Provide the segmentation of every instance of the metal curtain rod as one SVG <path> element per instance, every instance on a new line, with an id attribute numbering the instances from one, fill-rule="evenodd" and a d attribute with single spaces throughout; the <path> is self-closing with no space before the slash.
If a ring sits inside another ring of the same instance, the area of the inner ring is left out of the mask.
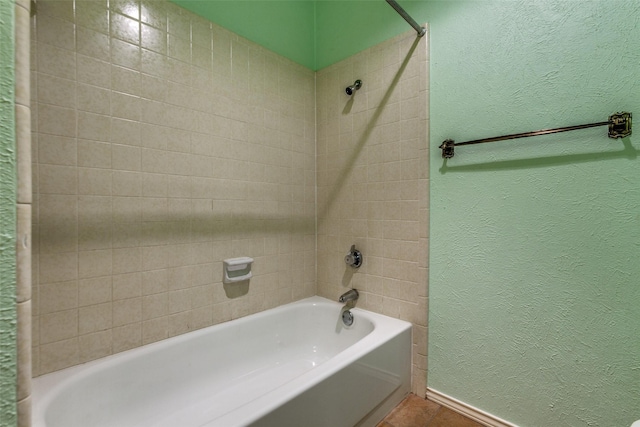
<path id="1" fill-rule="evenodd" d="M 442 158 L 452 158 L 454 155 L 454 147 L 459 146 L 499 141 L 528 137 L 558 133 L 608 125 L 609 127 L 608 134 L 609 138 L 622 138 L 631 135 L 632 131 L 632 113 L 623 112 L 610 115 L 608 121 L 595 123 L 535 131 L 474 140 L 457 143 L 450 139 L 445 140 L 439 147 L 442 151 Z"/>
<path id="2" fill-rule="evenodd" d="M 426 33 L 426 29 L 418 24 L 399 4 L 394 0 L 386 0 L 389 5 L 399 14 L 404 18 L 404 20 L 412 26 L 418 33 L 418 37 L 423 37 Z"/>

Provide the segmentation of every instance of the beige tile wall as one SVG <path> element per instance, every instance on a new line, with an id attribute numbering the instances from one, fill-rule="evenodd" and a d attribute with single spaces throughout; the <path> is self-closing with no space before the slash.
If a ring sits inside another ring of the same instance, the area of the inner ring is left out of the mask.
<path id="1" fill-rule="evenodd" d="M 316 294 L 315 165 L 315 73 L 167 2 L 142 0 L 38 1 L 32 22 L 33 238 L 33 374 L 39 375 Z M 223 258 L 248 255 L 254 258 L 254 277 L 250 283 L 227 287 L 221 283 Z"/>
<path id="2" fill-rule="evenodd" d="M 428 96 L 427 37 L 416 39 L 415 32 L 411 31 L 317 72 L 318 276 L 318 294 L 334 300 L 350 287 L 357 288 L 361 296 L 357 306 L 413 322 L 413 392 L 424 397 L 426 387 L 428 215 L 428 157 L 427 114 Z M 343 259 L 353 243 L 363 252 L 364 265 L 358 271 L 346 266 Z M 357 79 L 362 79 L 363 87 L 351 97 L 345 96 L 344 89 Z"/>
<path id="3" fill-rule="evenodd" d="M 26 0 L 16 0 L 15 5 L 15 91 L 16 147 L 18 186 L 17 191 L 16 290 L 18 347 L 17 345 L 17 393 L 18 427 L 31 426 L 31 388 L 32 366 L 31 336 L 32 324 L 32 291 L 31 286 L 32 234 L 31 230 L 32 216 L 32 187 L 31 128 L 30 82 L 29 78 L 30 60 L 30 2 Z"/>

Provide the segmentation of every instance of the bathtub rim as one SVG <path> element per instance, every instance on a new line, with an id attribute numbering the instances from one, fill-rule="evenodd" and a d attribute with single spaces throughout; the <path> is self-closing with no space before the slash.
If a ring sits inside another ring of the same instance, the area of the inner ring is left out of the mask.
<path id="1" fill-rule="evenodd" d="M 168 347 L 177 346 L 195 338 L 212 333 L 216 330 L 259 320 L 275 311 L 284 311 L 299 305 L 324 306 L 336 309 L 338 313 L 343 309 L 343 305 L 320 296 L 312 296 L 263 311 L 199 329 L 151 343 L 57 371 L 33 378 L 32 400 L 33 398 L 32 421 L 34 427 L 47 427 L 45 421 L 46 410 L 59 393 L 64 391 L 70 384 L 93 374 L 97 370 L 107 369 L 132 358 L 142 358 L 147 354 L 162 350 Z M 274 388 L 263 395 L 242 405 L 256 407 L 250 414 L 242 416 L 242 425 L 250 424 L 304 391 L 321 382 L 382 345 L 388 340 L 408 330 L 411 334 L 412 323 L 355 307 L 350 309 L 356 318 L 361 317 L 365 318 L 373 324 L 373 330 L 352 345 L 339 352 L 326 362 L 299 376 Z M 387 339 L 380 340 L 381 335 Z"/>

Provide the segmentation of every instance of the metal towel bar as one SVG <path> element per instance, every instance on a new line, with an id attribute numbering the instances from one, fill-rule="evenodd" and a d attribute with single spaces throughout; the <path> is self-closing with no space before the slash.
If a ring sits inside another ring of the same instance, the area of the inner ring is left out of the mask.
<path id="1" fill-rule="evenodd" d="M 456 143 L 451 139 L 445 140 L 439 147 L 442 151 L 442 158 L 452 158 L 454 155 L 454 147 L 459 146 L 499 141 L 542 135 L 551 134 L 608 125 L 609 127 L 608 134 L 609 138 L 622 138 L 631 135 L 632 131 L 632 113 L 622 112 L 611 115 L 607 121 L 552 129 L 548 129 L 535 131 L 474 140 L 464 142 Z"/>

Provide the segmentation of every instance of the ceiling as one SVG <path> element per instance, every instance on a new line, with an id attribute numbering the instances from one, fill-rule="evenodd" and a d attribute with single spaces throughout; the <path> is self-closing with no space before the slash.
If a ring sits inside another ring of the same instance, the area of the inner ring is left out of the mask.
<path id="1" fill-rule="evenodd" d="M 175 3 L 227 29 L 311 69 L 318 70 L 410 29 L 400 16 L 383 0 L 336 1 L 332 0 L 237 0 L 233 1 L 217 0 L 171 0 Z M 399 3 L 419 22 L 425 22 L 427 1 L 416 1 L 404 0 Z"/>

